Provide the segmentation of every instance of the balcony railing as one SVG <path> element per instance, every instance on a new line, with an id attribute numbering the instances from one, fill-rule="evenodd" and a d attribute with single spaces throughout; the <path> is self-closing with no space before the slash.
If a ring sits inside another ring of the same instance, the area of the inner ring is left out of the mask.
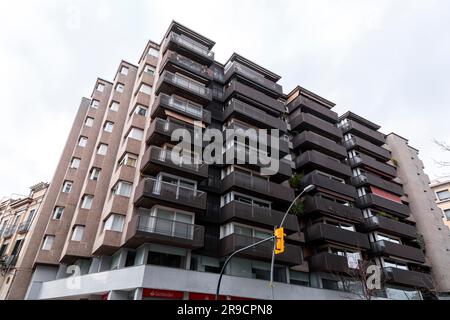
<path id="1" fill-rule="evenodd" d="M 354 222 L 359 223 L 363 222 L 364 220 L 361 210 L 357 208 L 349 206 L 333 201 L 316 196 L 307 196 L 304 201 L 304 210 L 305 214 L 313 214 L 311 213 L 324 214 L 333 217 L 337 217 Z"/>
<path id="2" fill-rule="evenodd" d="M 18 230 L 19 233 L 23 233 L 28 232 L 29 228 L 30 229 L 32 222 L 31 220 L 28 220 L 24 222 L 19 225 Z"/>
<path id="3" fill-rule="evenodd" d="M 208 80 L 213 80 L 213 72 L 211 69 L 204 65 L 194 61 L 191 59 L 172 51 L 167 51 L 164 60 L 163 65 L 168 61 L 190 72 Z"/>
<path id="4" fill-rule="evenodd" d="M 347 120 L 348 122 L 341 126 L 341 130 L 342 129 L 344 133 L 350 132 L 353 133 L 358 136 L 358 135 L 376 145 L 380 146 L 384 144 L 385 142 L 385 138 L 383 134 L 379 132 L 362 125 L 357 122 L 351 120 Z"/>
<path id="5" fill-rule="evenodd" d="M 225 105 L 224 115 L 224 119 L 228 119 L 231 114 L 236 113 L 242 115 L 246 121 L 253 122 L 262 127 L 267 128 L 271 128 L 278 129 L 286 133 L 287 127 L 286 123 L 282 120 L 263 111 L 255 107 L 233 98 Z"/>
<path id="6" fill-rule="evenodd" d="M 223 206 L 220 210 L 220 222 L 223 223 L 233 219 L 240 221 L 249 221 L 260 225 L 267 228 L 268 227 L 272 228 L 275 226 L 279 225 L 284 215 L 284 212 L 245 203 L 234 200 Z M 290 233 L 299 231 L 299 226 L 297 218 L 295 215 L 289 214 L 286 218 L 284 225 L 285 230 Z"/>
<path id="7" fill-rule="evenodd" d="M 179 129 L 187 130 L 192 138 L 192 143 L 194 143 L 194 139 L 200 139 L 196 141 L 202 141 L 201 134 L 197 135 L 197 130 L 194 131 L 194 126 L 186 124 L 186 125 L 176 122 L 159 118 L 155 118 L 150 125 L 147 135 L 147 144 L 160 145 L 171 140 L 172 133 L 176 130 Z"/>
<path id="8" fill-rule="evenodd" d="M 357 197 L 357 193 L 355 187 L 351 185 L 340 182 L 327 176 L 325 176 L 315 171 L 314 171 L 306 175 L 305 175 L 301 182 L 301 187 L 303 188 L 311 184 L 315 185 L 316 187 L 321 189 L 325 189 L 333 193 L 338 193 L 344 195 L 348 197 L 355 198 Z"/>
<path id="9" fill-rule="evenodd" d="M 341 145 L 330 139 L 324 137 L 319 134 L 309 131 L 304 131 L 294 137 L 292 141 L 294 149 L 301 148 L 303 151 L 312 149 L 317 150 L 323 153 L 342 160 L 347 157 L 347 153 L 345 148 Z"/>
<path id="10" fill-rule="evenodd" d="M 380 161 L 386 162 L 390 160 L 391 156 L 391 152 L 384 148 L 376 145 L 370 142 L 358 137 L 352 137 L 351 139 L 344 141 L 344 145 L 348 150 L 353 149 L 358 149 L 364 152 L 369 154 L 373 157 Z"/>
<path id="11" fill-rule="evenodd" d="M 197 225 L 174 220 L 164 219 L 159 217 L 147 215 L 139 215 L 136 229 L 139 234 L 143 234 L 152 241 L 167 244 L 185 247 L 196 248 L 203 247 L 204 243 L 204 227 Z"/>
<path id="12" fill-rule="evenodd" d="M 318 134 L 335 141 L 341 141 L 343 136 L 341 130 L 332 124 L 317 117 L 311 114 L 306 113 L 302 113 L 294 118 L 290 121 L 292 131 L 312 131 L 318 133 Z"/>
<path id="13" fill-rule="evenodd" d="M 314 150 L 310 150 L 303 153 L 295 159 L 296 168 L 302 170 L 309 168 L 318 169 L 322 171 L 342 178 L 346 178 L 350 177 L 352 173 L 350 169 L 346 164 L 342 163 L 338 160 Z"/>
<path id="14" fill-rule="evenodd" d="M 385 163 L 379 161 L 371 157 L 364 154 L 360 154 L 359 156 L 355 156 L 351 158 L 347 159 L 349 164 L 352 168 L 361 165 L 365 166 L 363 167 L 368 167 L 380 174 L 388 177 L 393 178 L 397 176 L 397 172 L 395 167 Z"/>
<path id="15" fill-rule="evenodd" d="M 348 265 L 348 261 L 346 257 L 326 252 L 321 252 L 314 255 L 309 258 L 309 266 L 311 270 L 316 271 L 334 272 L 341 273 L 350 273 L 350 269 Z"/>
<path id="16" fill-rule="evenodd" d="M 367 235 L 362 233 L 347 230 L 327 224 L 317 223 L 307 228 L 306 235 L 306 239 L 308 242 L 317 241 L 327 241 L 336 242 L 357 248 L 364 249 L 369 249 L 370 247 L 369 241 Z"/>
<path id="17" fill-rule="evenodd" d="M 373 217 L 366 218 L 363 227 L 366 231 L 381 230 L 399 236 L 413 239 L 417 237 L 417 232 L 415 227 L 411 225 L 394 220 L 386 217 L 380 216 L 371 216 Z"/>
<path id="18" fill-rule="evenodd" d="M 150 208 L 157 204 L 165 203 L 169 203 L 178 208 L 191 208 L 199 210 L 206 210 L 206 193 L 198 190 L 162 181 L 152 178 L 144 178 L 139 184 L 136 190 L 135 201 L 136 206 Z"/>
<path id="19" fill-rule="evenodd" d="M 209 50 L 205 47 L 193 40 L 184 36 L 171 32 L 168 36 L 168 40 L 176 43 L 180 46 L 185 48 L 210 60 L 214 60 L 214 52 L 213 52 Z"/>
<path id="20" fill-rule="evenodd" d="M 165 107 L 177 112 L 183 113 L 189 117 L 200 120 L 207 123 L 211 123 L 211 112 L 205 109 L 201 106 L 193 103 L 187 100 L 183 100 L 178 98 L 174 96 L 171 96 L 161 93 L 156 100 L 152 112 L 153 118 L 157 113 L 160 114 L 162 113 L 157 111 L 159 111 L 159 107 Z"/>
<path id="21" fill-rule="evenodd" d="M 372 252 L 379 255 L 384 255 L 393 256 L 413 261 L 421 263 L 425 263 L 425 258 L 422 250 L 417 248 L 383 240 L 372 242 Z"/>
<path id="22" fill-rule="evenodd" d="M 198 177 L 202 179 L 208 177 L 208 166 L 204 163 L 198 163 L 195 161 L 200 161 L 187 156 L 183 158 L 182 154 L 176 153 L 170 150 L 163 149 L 153 145 L 144 153 L 142 164 L 141 171 L 147 174 L 155 175 L 164 169 L 174 170 L 183 175 L 187 175 L 192 178 Z"/>
<path id="23" fill-rule="evenodd" d="M 220 240 L 220 254 L 222 257 L 227 256 L 237 250 L 261 240 L 257 238 L 236 234 L 231 234 Z M 290 244 L 286 244 L 284 253 L 277 255 L 276 260 L 279 263 L 290 265 L 300 265 L 303 261 L 302 248 L 299 246 Z M 242 252 L 239 256 L 247 258 L 268 261 L 272 258 L 273 242 L 269 241 Z"/>
<path id="24" fill-rule="evenodd" d="M 300 96 L 295 99 L 289 104 L 289 113 L 294 112 L 298 106 L 301 106 L 301 111 L 305 110 L 310 113 L 326 121 L 334 123 L 338 122 L 338 114 L 326 107 L 304 96 Z"/>
<path id="25" fill-rule="evenodd" d="M 210 89 L 184 76 L 166 71 L 164 71 L 160 77 L 158 81 L 157 88 L 157 94 L 162 90 L 162 86 L 164 83 L 168 83 L 176 87 L 184 90 L 189 93 L 193 94 L 192 98 L 200 97 L 204 101 L 210 102 L 212 99 L 212 93 Z M 169 90 L 169 93 L 175 93 L 177 90 Z"/>
<path id="26" fill-rule="evenodd" d="M 408 206 L 402 203 L 387 199 L 382 197 L 375 194 L 366 194 L 366 195 L 359 197 L 356 201 L 357 206 L 362 209 L 370 207 L 374 207 L 386 212 L 402 218 L 406 218 L 410 215 L 410 211 Z"/>
<path id="27" fill-rule="evenodd" d="M 367 173 L 362 174 L 352 177 L 351 176 L 351 181 L 354 186 L 359 187 L 366 185 L 371 185 L 376 187 L 387 191 L 398 196 L 402 196 L 404 193 L 402 186 L 398 184 L 393 182 L 387 181 L 373 174 L 367 172 Z"/>
<path id="28" fill-rule="evenodd" d="M 387 267 L 383 269 L 383 273 L 386 282 L 404 285 L 411 286 L 416 288 L 420 288 L 433 289 L 433 282 L 432 278 L 430 274 L 408 270 L 401 269 L 392 267 Z"/>

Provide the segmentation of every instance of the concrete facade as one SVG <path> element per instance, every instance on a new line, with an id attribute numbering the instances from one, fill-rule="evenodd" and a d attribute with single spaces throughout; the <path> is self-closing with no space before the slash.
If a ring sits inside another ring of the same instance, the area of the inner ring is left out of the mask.
<path id="1" fill-rule="evenodd" d="M 443 194 L 449 192 L 450 192 L 450 181 L 446 180 L 441 181 L 437 180 L 438 181 L 433 181 L 429 184 L 431 189 L 435 194 L 435 200 L 437 205 L 442 211 L 442 218 L 445 225 L 450 228 L 450 198 L 446 198 L 439 199 L 438 195 L 442 193 Z"/>

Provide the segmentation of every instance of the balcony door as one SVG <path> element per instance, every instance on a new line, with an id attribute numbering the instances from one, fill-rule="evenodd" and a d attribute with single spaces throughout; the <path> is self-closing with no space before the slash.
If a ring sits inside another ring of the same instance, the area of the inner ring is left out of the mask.
<path id="1" fill-rule="evenodd" d="M 194 219 L 193 215 L 186 213 L 179 212 L 161 208 L 157 208 L 152 217 L 150 229 L 156 233 L 174 237 L 189 239 L 193 239 L 193 219 Z"/>

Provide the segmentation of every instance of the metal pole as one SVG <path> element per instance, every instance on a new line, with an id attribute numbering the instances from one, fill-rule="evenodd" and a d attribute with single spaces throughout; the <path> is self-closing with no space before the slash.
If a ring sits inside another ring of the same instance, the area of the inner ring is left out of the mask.
<path id="1" fill-rule="evenodd" d="M 222 277 L 226 267 L 232 257 L 239 253 L 255 246 L 271 240 L 275 238 L 275 236 L 271 236 L 271 237 L 261 240 L 255 243 L 240 249 L 232 253 L 226 260 L 222 268 L 220 273 L 216 291 L 216 300 L 220 299 L 219 298 L 219 294 Z"/>

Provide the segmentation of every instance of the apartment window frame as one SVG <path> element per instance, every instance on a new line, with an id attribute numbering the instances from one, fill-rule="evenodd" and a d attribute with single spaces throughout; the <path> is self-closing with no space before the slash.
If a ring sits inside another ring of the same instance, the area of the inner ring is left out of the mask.
<path id="1" fill-rule="evenodd" d="M 147 55 L 157 58 L 159 57 L 160 53 L 161 52 L 157 49 L 152 47 L 150 47 L 147 52 Z"/>
<path id="2" fill-rule="evenodd" d="M 143 83 L 142 83 L 139 85 L 138 92 L 140 92 L 144 94 L 151 95 L 153 91 L 153 87 L 147 84 Z"/>
<path id="3" fill-rule="evenodd" d="M 95 99 L 94 98 L 91 102 L 90 107 L 94 109 L 98 109 L 100 102 L 99 100 Z"/>
<path id="4" fill-rule="evenodd" d="M 69 180 L 65 180 L 63 183 L 62 190 L 63 193 L 70 193 L 73 187 L 73 183 L 75 182 Z"/>
<path id="5" fill-rule="evenodd" d="M 143 105 L 139 104 L 137 104 L 134 109 L 133 112 L 135 114 L 140 116 L 147 117 L 149 108 Z M 143 113 L 142 111 L 143 109 Z"/>
<path id="6" fill-rule="evenodd" d="M 138 159 L 138 155 L 126 152 L 121 158 L 119 161 L 119 166 L 121 166 L 123 165 L 136 168 Z"/>
<path id="7" fill-rule="evenodd" d="M 78 140 L 77 146 L 82 147 L 80 148 L 85 148 L 87 144 L 88 140 L 88 137 L 84 136 L 80 136 Z"/>
<path id="8" fill-rule="evenodd" d="M 117 196 L 121 196 L 129 198 L 131 196 L 133 185 L 133 183 L 127 181 L 121 180 L 119 180 L 114 186 L 112 189 L 113 195 Z"/>
<path id="9" fill-rule="evenodd" d="M 64 213 L 65 207 L 61 206 L 55 206 L 54 210 L 53 211 L 52 219 L 55 220 L 61 220 L 62 217 Z"/>
<path id="10" fill-rule="evenodd" d="M 441 210 L 443 211 L 443 215 L 446 220 L 450 221 L 450 208 L 449 209 L 445 209 Z"/>
<path id="11" fill-rule="evenodd" d="M 96 90 L 100 92 L 103 92 L 105 88 L 105 84 L 101 83 L 97 83 Z"/>
<path id="12" fill-rule="evenodd" d="M 96 167 L 92 167 L 89 172 L 89 179 L 93 181 L 98 181 L 101 172 L 101 168 Z"/>
<path id="13" fill-rule="evenodd" d="M 81 158 L 75 157 L 74 156 L 71 160 L 70 165 L 70 169 L 78 169 L 81 163 Z"/>
<path id="14" fill-rule="evenodd" d="M 123 230 L 125 222 L 125 216 L 120 214 L 112 213 L 104 220 L 104 226 L 103 230 L 106 231 L 123 232 Z"/>
<path id="15" fill-rule="evenodd" d="M 121 74 L 125 76 L 127 76 L 129 71 L 129 67 L 125 66 L 122 66 L 120 71 L 120 75 Z"/>
<path id="16" fill-rule="evenodd" d="M 142 141 L 144 137 L 144 130 L 141 129 L 136 127 L 131 127 L 126 136 L 125 139 L 133 139 L 138 141 Z"/>
<path id="17" fill-rule="evenodd" d="M 77 242 L 81 242 L 83 238 L 85 229 L 85 226 L 83 225 L 75 225 L 72 229 L 71 241 Z"/>
<path id="18" fill-rule="evenodd" d="M 55 235 L 48 235 L 48 234 L 44 236 L 41 248 L 41 250 L 46 251 L 50 251 L 52 249 L 55 238 Z"/>
<path id="19" fill-rule="evenodd" d="M 114 112 L 118 112 L 119 111 L 120 103 L 116 101 L 112 101 L 109 107 L 109 111 L 110 110 Z"/>
<path id="20" fill-rule="evenodd" d="M 119 93 L 123 93 L 125 89 L 125 85 L 122 83 L 117 83 L 115 87 L 115 91 Z"/>
<path id="21" fill-rule="evenodd" d="M 114 122 L 110 121 L 106 121 L 104 124 L 103 129 L 105 132 L 112 133 L 114 126 Z"/>
<path id="22" fill-rule="evenodd" d="M 81 199 L 80 207 L 81 209 L 90 210 L 92 207 L 93 202 L 94 198 L 94 196 L 90 194 L 84 194 Z"/>
<path id="23" fill-rule="evenodd" d="M 97 148 L 96 154 L 99 155 L 106 156 L 108 151 L 108 144 L 102 143 L 100 143 Z"/>
<path id="24" fill-rule="evenodd" d="M 438 191 L 436 191 L 436 196 L 439 202 L 444 201 L 450 200 L 450 190 L 446 189 Z M 444 194 L 447 195 L 441 198 L 440 194 Z"/>
<path id="25" fill-rule="evenodd" d="M 156 67 L 153 66 L 149 64 L 145 64 L 144 69 L 143 67 L 143 72 L 148 74 L 152 75 L 152 76 L 156 74 Z"/>
<path id="26" fill-rule="evenodd" d="M 94 118 L 88 116 L 88 117 L 85 118 L 84 126 L 85 125 L 87 127 L 92 127 L 94 122 Z"/>

